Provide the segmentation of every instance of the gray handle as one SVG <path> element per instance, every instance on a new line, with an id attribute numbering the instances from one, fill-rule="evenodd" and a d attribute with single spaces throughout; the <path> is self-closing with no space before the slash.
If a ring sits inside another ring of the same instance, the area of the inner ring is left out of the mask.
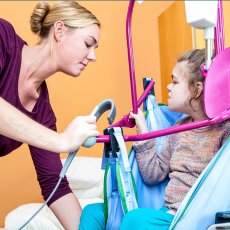
<path id="1" fill-rule="evenodd" d="M 109 99 L 105 99 L 96 106 L 92 112 L 91 115 L 96 116 L 96 122 L 104 112 L 108 110 L 111 110 L 107 118 L 110 125 L 112 124 L 116 116 L 116 108 L 113 100 Z M 95 145 L 96 141 L 96 137 L 90 137 L 86 139 L 82 146 L 88 148 L 93 147 Z"/>

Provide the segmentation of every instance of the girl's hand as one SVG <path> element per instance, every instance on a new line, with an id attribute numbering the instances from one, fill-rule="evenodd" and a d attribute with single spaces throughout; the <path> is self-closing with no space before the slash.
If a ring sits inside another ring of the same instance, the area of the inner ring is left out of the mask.
<path id="1" fill-rule="evenodd" d="M 148 133 L 148 130 L 144 115 L 142 111 L 138 108 L 138 114 L 134 114 L 132 111 L 132 109 L 129 116 L 129 119 L 134 119 L 136 124 L 136 130 L 138 134 Z"/>
<path id="2" fill-rule="evenodd" d="M 61 140 L 63 144 L 63 150 L 68 149 L 62 152 L 72 152 L 77 150 L 81 147 L 84 142 L 88 137 L 97 136 L 100 134 L 97 130 L 96 121 L 96 117 L 94 116 L 79 116 L 74 119 L 68 126 L 63 133 L 60 134 Z"/>

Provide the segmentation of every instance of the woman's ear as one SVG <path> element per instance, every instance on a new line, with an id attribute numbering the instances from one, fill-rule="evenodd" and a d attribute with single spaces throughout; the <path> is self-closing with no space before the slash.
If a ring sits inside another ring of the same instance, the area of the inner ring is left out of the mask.
<path id="1" fill-rule="evenodd" d="M 196 99 L 200 97 L 203 91 L 203 89 L 204 87 L 202 82 L 197 82 L 196 85 L 196 87 L 198 90 L 196 95 L 195 98 Z"/>
<path id="2" fill-rule="evenodd" d="M 57 21 L 56 23 L 55 21 L 54 28 L 54 38 L 56 42 L 60 42 L 64 33 L 64 32 L 66 28 L 65 29 L 65 24 L 61 21 Z"/>

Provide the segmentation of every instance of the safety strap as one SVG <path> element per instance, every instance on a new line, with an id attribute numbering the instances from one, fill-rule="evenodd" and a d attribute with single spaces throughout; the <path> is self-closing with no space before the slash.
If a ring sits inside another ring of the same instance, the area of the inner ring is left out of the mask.
<path id="1" fill-rule="evenodd" d="M 105 172 L 104 185 L 104 212 L 105 216 L 106 230 L 114 230 L 119 229 L 120 225 L 118 225 L 119 223 L 126 213 L 134 209 L 138 208 L 136 188 L 134 180 L 128 159 L 128 156 L 121 128 L 113 128 L 113 134 L 119 146 L 120 151 L 116 153 L 117 157 L 114 156 L 110 150 L 109 153 L 109 157 L 105 157 L 105 149 L 103 153 L 102 168 L 107 164 Z"/>
<path id="2" fill-rule="evenodd" d="M 123 136 L 121 130 L 121 128 L 117 127 L 115 127 L 114 130 L 114 135 L 119 145 L 121 151 L 122 159 L 124 166 L 125 171 L 127 172 L 131 171 L 130 165 L 128 160 L 128 156 L 126 147 Z"/>
<path id="3" fill-rule="evenodd" d="M 114 135 L 119 145 L 121 152 L 119 152 L 116 167 L 117 178 L 119 191 L 121 196 L 123 206 L 125 214 L 129 211 L 138 208 L 137 199 L 136 200 L 137 194 L 134 192 L 136 191 L 136 187 L 134 182 L 132 178 L 130 166 L 128 159 L 128 156 L 123 136 L 120 128 L 116 127 L 118 128 L 114 128 Z"/>

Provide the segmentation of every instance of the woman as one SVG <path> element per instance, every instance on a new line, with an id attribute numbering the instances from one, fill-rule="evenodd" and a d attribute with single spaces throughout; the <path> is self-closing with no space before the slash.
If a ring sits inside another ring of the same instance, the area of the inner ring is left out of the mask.
<path id="1" fill-rule="evenodd" d="M 56 3 L 52 8 L 45 2 L 40 2 L 35 8 L 30 20 L 31 30 L 40 37 L 40 42 L 34 47 L 29 47 L 15 32 L 11 24 L 1 18 L 0 22 L 0 96 L 5 100 L 32 119 L 49 128 L 56 131 L 56 119 L 51 107 L 47 88 L 45 80 L 53 74 L 59 71 L 77 78 L 90 61 L 96 61 L 94 50 L 98 45 L 100 34 L 100 23 L 93 14 L 75 2 L 64 1 Z M 58 181 L 60 171 L 62 167 L 59 155 L 47 150 L 43 150 L 33 146 L 29 146 L 44 199 L 47 199 Z M 70 189 L 65 177 L 61 183 L 58 189 L 48 204 L 65 229 L 78 229 L 81 208 L 76 197 L 75 197 Z M 98 135 L 95 123 L 95 118 L 85 117 L 77 120 L 79 128 L 80 136 L 77 146 L 72 148 L 80 147 L 84 140 L 89 136 Z M 9 126 L 21 132 L 39 143 L 47 146 L 52 141 L 44 137 L 40 137 L 38 133 L 28 132 L 20 128 L 20 121 L 16 121 L 9 116 L 3 119 Z M 0 156 L 5 156 L 23 144 L 4 136 L 0 136 Z M 67 133 L 73 127 L 71 126 L 67 128 Z M 67 134 L 63 133 L 61 138 Z"/>

